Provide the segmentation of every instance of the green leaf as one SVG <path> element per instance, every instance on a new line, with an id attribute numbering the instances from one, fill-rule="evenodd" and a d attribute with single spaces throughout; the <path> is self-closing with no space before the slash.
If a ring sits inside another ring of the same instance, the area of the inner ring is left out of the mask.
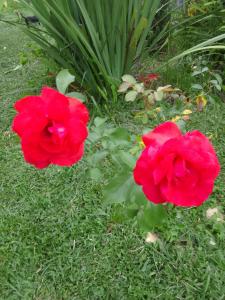
<path id="1" fill-rule="evenodd" d="M 198 84 L 194 84 L 190 87 L 193 89 L 199 90 L 203 90 L 203 89 L 202 85 Z"/>
<path id="2" fill-rule="evenodd" d="M 160 226 L 165 220 L 166 215 L 166 211 L 164 207 L 161 204 L 155 205 L 151 203 L 149 201 L 146 206 L 138 213 L 137 218 L 139 226 L 144 230 L 148 231 L 153 229 L 154 228 Z"/>
<path id="3" fill-rule="evenodd" d="M 105 188 L 103 193 L 104 199 L 104 205 L 109 205 L 117 203 L 122 203 L 128 200 L 131 192 L 134 187 L 134 183 L 133 176 L 131 172 L 125 171 L 115 176 L 111 181 Z"/>
<path id="4" fill-rule="evenodd" d="M 131 102 L 135 101 L 136 97 L 137 97 L 138 93 L 137 91 L 130 91 L 126 94 L 125 98 L 125 101 L 130 102 Z"/>
<path id="5" fill-rule="evenodd" d="M 90 132 L 88 136 L 88 140 L 87 142 L 91 143 L 95 143 L 100 140 L 102 136 L 101 135 L 99 132 L 93 131 L 91 132 Z"/>
<path id="6" fill-rule="evenodd" d="M 176 121 L 177 126 L 179 127 L 181 131 L 185 131 L 186 126 L 186 122 L 185 121 L 180 119 L 181 120 Z"/>
<path id="7" fill-rule="evenodd" d="M 220 90 L 222 89 L 220 85 L 219 85 L 217 80 L 210 80 L 210 81 L 213 85 L 218 91 L 222 91 Z"/>
<path id="8" fill-rule="evenodd" d="M 131 171 L 132 171 L 135 165 L 136 161 L 136 160 L 129 152 L 121 150 L 117 150 L 116 153 L 112 153 L 111 156 L 112 156 L 112 160 L 120 167 L 124 169 L 126 165 Z"/>
<path id="9" fill-rule="evenodd" d="M 65 93 L 69 85 L 75 80 L 75 76 L 69 73 L 68 69 L 64 69 L 59 72 L 56 77 L 56 85 L 58 90 L 63 94 Z"/>
<path id="10" fill-rule="evenodd" d="M 88 158 L 87 158 L 90 165 L 95 166 L 95 165 L 99 165 L 106 157 L 108 153 L 107 151 L 98 151 L 92 155 L 88 156 Z"/>
<path id="11" fill-rule="evenodd" d="M 143 206 L 147 205 L 148 201 L 148 200 L 142 190 L 142 187 L 136 184 L 132 192 L 131 201 L 135 203 L 136 203 L 136 204 L 139 208 Z"/>
<path id="12" fill-rule="evenodd" d="M 182 53 L 176 56 L 169 60 L 169 64 L 170 63 L 187 55 L 189 55 L 192 53 L 200 51 L 206 51 L 212 49 L 217 49 L 215 50 L 223 49 L 223 50 L 225 49 L 225 45 L 216 44 L 216 43 L 225 39 L 225 34 L 220 34 L 222 35 L 218 35 L 199 44 L 182 52 Z"/>
<path id="13" fill-rule="evenodd" d="M 104 125 L 107 120 L 107 118 L 103 118 L 97 117 L 94 119 L 94 125 L 97 127 L 99 127 L 103 125 L 103 123 Z"/>
<path id="14" fill-rule="evenodd" d="M 223 81 L 222 77 L 218 74 L 217 73 L 213 73 L 213 75 L 217 80 L 220 86 L 222 85 Z"/>
<path id="15" fill-rule="evenodd" d="M 102 175 L 102 171 L 101 173 L 100 169 L 96 168 L 92 168 L 89 172 L 90 178 L 95 181 L 99 181 L 101 180 L 103 176 Z"/>
<path id="16" fill-rule="evenodd" d="M 216 101 L 215 100 L 212 96 L 208 95 L 207 94 L 207 98 L 210 103 L 214 105 L 215 105 Z"/>
<path id="17" fill-rule="evenodd" d="M 71 93 L 67 93 L 66 96 L 78 99 L 79 100 L 82 102 L 86 102 L 87 100 L 86 94 L 85 96 L 84 94 L 77 92 L 69 92 Z"/>
<path id="18" fill-rule="evenodd" d="M 196 76 L 205 72 L 209 71 L 209 68 L 207 67 L 202 68 L 201 70 L 197 70 L 192 73 L 192 76 Z"/>
<path id="19" fill-rule="evenodd" d="M 114 222 L 119 223 L 123 223 L 130 219 L 132 219 L 137 216 L 138 212 L 139 211 L 137 207 L 129 206 L 118 205 L 113 208 L 112 219 Z"/>
<path id="20" fill-rule="evenodd" d="M 218 91 L 221 91 L 222 89 L 220 85 L 218 84 L 215 85 L 215 86 Z"/>
<path id="21" fill-rule="evenodd" d="M 114 146 L 125 145 L 129 144 L 130 142 L 130 135 L 126 128 L 117 128 L 112 132 L 110 136 L 110 140 L 109 140 Z"/>
<path id="22" fill-rule="evenodd" d="M 125 164 L 130 168 L 131 168 L 132 171 L 135 165 L 136 161 L 136 160 L 129 152 L 121 150 L 118 151 L 118 152 L 120 156 L 120 157 L 124 164 Z"/>

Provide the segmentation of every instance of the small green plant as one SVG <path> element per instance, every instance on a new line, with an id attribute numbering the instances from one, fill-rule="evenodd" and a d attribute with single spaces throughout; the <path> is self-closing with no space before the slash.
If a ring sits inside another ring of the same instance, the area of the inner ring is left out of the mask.
<path id="1" fill-rule="evenodd" d="M 195 82 L 195 83 L 192 84 L 192 89 L 196 94 L 196 91 L 201 95 L 205 97 L 212 103 L 215 103 L 215 101 L 220 95 L 223 90 L 223 80 L 219 72 L 212 70 L 209 65 L 207 61 L 202 59 L 202 57 L 199 57 L 195 64 L 192 67 L 193 70 L 192 75 Z"/>

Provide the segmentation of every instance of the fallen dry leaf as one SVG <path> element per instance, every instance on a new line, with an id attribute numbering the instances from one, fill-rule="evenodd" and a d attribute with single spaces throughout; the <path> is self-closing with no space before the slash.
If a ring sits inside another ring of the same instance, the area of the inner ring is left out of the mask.
<path id="1" fill-rule="evenodd" d="M 181 118 L 185 121 L 191 120 L 190 119 L 189 115 L 185 115 Z"/>
<path id="2" fill-rule="evenodd" d="M 5 131 L 4 133 L 3 131 L 3 136 L 8 136 L 9 138 L 12 132 L 10 131 Z"/>
<path id="3" fill-rule="evenodd" d="M 206 217 L 209 219 L 213 217 L 215 214 L 218 218 L 217 219 L 217 221 L 222 221 L 224 218 L 223 214 L 221 213 L 217 207 L 213 208 L 211 208 L 207 209 L 206 213 Z"/>
<path id="4" fill-rule="evenodd" d="M 206 106 L 207 102 L 206 96 L 205 98 L 203 95 L 200 95 L 196 97 L 197 110 L 200 111 L 202 111 L 205 106 Z"/>
<path id="5" fill-rule="evenodd" d="M 153 243 L 157 242 L 158 238 L 159 239 L 157 235 L 153 233 L 149 232 L 148 231 L 145 241 L 147 243 Z"/>
<path id="6" fill-rule="evenodd" d="M 187 115 L 192 114 L 192 110 L 188 109 L 185 109 L 182 113 L 183 115 Z"/>
<path id="7" fill-rule="evenodd" d="M 211 239 L 209 243 L 210 245 L 215 246 L 216 244 L 216 242 L 215 241 Z"/>
<path id="8" fill-rule="evenodd" d="M 177 116 L 179 115 L 176 116 L 171 119 L 172 122 L 176 122 L 181 119 L 181 116 Z"/>
<path id="9" fill-rule="evenodd" d="M 157 113 L 161 112 L 161 108 L 160 107 L 156 107 L 158 108 L 155 108 L 155 110 Z"/>

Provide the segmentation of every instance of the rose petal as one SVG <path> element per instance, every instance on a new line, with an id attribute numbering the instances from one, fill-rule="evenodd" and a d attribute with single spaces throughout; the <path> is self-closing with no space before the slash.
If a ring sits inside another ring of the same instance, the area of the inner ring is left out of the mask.
<path id="1" fill-rule="evenodd" d="M 185 176 L 186 172 L 186 166 L 185 161 L 181 158 L 178 157 L 175 161 L 173 166 L 174 170 L 174 175 L 178 177 L 182 177 Z"/>
<path id="2" fill-rule="evenodd" d="M 79 101 L 79 99 L 72 98 L 68 98 L 69 100 L 69 107 L 71 115 L 76 115 L 76 118 L 78 118 L 84 122 L 86 125 L 89 119 L 89 114 L 87 109 L 85 105 Z"/>
<path id="3" fill-rule="evenodd" d="M 13 121 L 12 128 L 21 138 L 22 136 L 22 135 L 28 131 L 30 132 L 31 131 L 34 133 L 41 132 L 43 129 L 47 124 L 47 119 L 42 115 L 33 114 L 25 112 L 26 113 L 21 113 L 16 116 Z"/>
<path id="4" fill-rule="evenodd" d="M 175 123 L 171 122 L 168 121 L 158 126 L 153 130 L 143 136 L 142 138 L 146 146 L 150 145 L 156 145 L 160 146 L 164 144 L 167 141 L 171 139 L 176 138 L 181 136 L 181 133 L 178 127 Z"/>
<path id="5" fill-rule="evenodd" d="M 84 153 L 84 144 L 80 144 L 82 145 L 78 145 L 68 150 L 67 151 L 67 152 L 52 157 L 51 160 L 52 163 L 61 166 L 67 166 L 67 167 L 71 166 L 77 162 L 81 159 Z"/>
<path id="6" fill-rule="evenodd" d="M 48 87 L 44 87 L 42 90 L 41 95 L 42 99 L 47 103 L 47 117 L 51 120 L 53 120 L 57 122 L 62 122 L 68 119 L 69 115 L 69 102 L 68 98 L 64 95 L 53 89 Z"/>
<path id="7" fill-rule="evenodd" d="M 27 139 L 23 139 L 25 140 L 22 140 L 22 148 L 24 155 L 25 160 L 29 163 L 35 165 L 35 167 L 42 169 L 43 168 L 47 167 L 51 162 L 48 153 L 39 147 L 39 145 L 35 143 L 30 143 Z"/>
<path id="8" fill-rule="evenodd" d="M 37 113 L 37 112 L 41 113 L 45 113 L 46 109 L 46 106 L 44 102 L 40 96 L 28 96 L 19 100 L 14 104 L 14 108 L 19 112 L 30 112 Z"/>

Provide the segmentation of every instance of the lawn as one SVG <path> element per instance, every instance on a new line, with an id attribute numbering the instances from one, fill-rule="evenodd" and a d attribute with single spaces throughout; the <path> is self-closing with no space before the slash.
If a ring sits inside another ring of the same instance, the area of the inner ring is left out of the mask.
<path id="1" fill-rule="evenodd" d="M 206 135 L 211 136 L 220 160 L 222 170 L 210 199 L 200 207 L 191 209 L 174 208 L 169 218 L 167 228 L 158 233 L 161 240 L 155 244 L 146 243 L 145 238 L 132 223 L 118 224 L 112 222 L 110 213 L 102 212 L 102 185 L 90 180 L 87 175 L 88 162 L 84 159 L 72 168 L 61 168 L 53 166 L 40 171 L 24 163 L 18 138 L 12 133 L 10 127 L 14 114 L 13 103 L 25 94 L 37 94 L 43 84 L 51 84 L 52 80 L 48 76 L 49 65 L 45 59 L 31 53 L 35 46 L 19 29 L 0 22 L 0 97 L 1 101 L 0 110 L 0 244 L 0 299 L 172 299 L 225 299 L 225 223 L 214 219 L 207 220 L 206 215 L 207 209 L 217 207 L 224 213 L 225 182 L 224 176 L 225 150 L 225 108 L 222 102 L 207 106 L 203 112 L 195 113 L 188 124 L 188 129 L 199 129 Z M 120 122 L 129 127 L 127 117 L 130 113 L 125 111 L 120 114 Z M 16 68 L 24 57 L 27 61 L 20 69 Z M 182 76 L 177 73 L 174 82 Z"/>

